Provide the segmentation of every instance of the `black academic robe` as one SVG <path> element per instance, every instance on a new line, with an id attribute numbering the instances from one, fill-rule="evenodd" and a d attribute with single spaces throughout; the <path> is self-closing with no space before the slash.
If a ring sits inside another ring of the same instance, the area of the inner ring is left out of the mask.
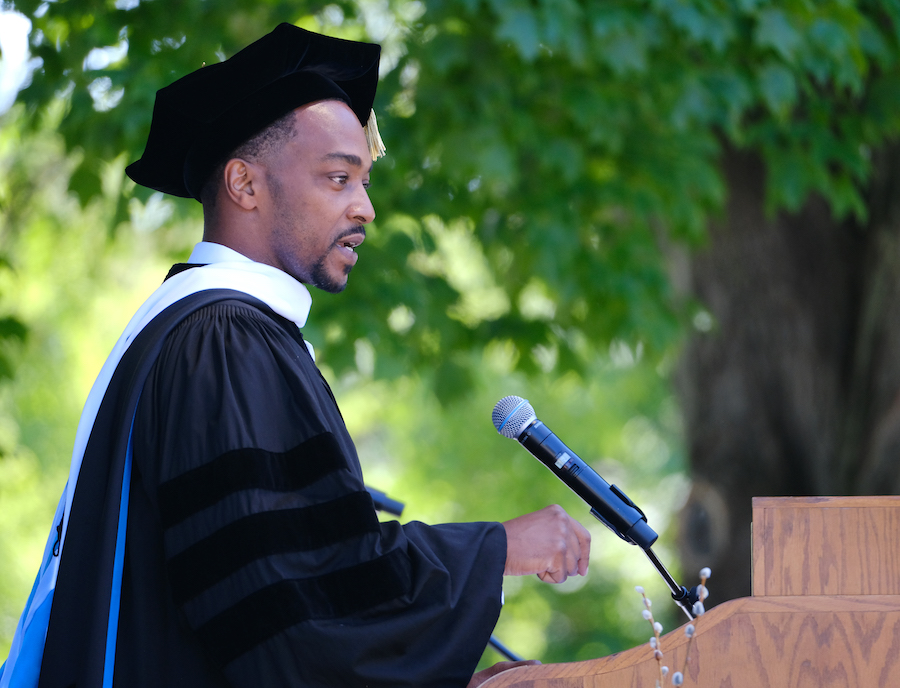
<path id="1" fill-rule="evenodd" d="M 237 295 L 199 307 L 166 331 L 147 375 L 134 420 L 134 456 L 114 684 L 130 688 L 252 686 L 466 686 L 499 614 L 506 545 L 502 525 L 494 523 L 440 525 L 380 523 L 365 487 L 355 450 L 330 390 L 310 357 L 297 327 L 252 298 Z M 49 669 L 53 657 L 45 655 L 41 687 L 70 685 L 67 673 Z M 66 632 L 78 633 L 72 611 L 65 627 L 51 623 L 47 653 L 52 653 Z M 71 543 L 67 539 L 59 576 L 62 582 Z"/>

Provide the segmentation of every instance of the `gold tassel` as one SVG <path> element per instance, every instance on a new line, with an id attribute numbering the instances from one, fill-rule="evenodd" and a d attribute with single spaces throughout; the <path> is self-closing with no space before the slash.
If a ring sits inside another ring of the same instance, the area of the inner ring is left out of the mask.
<path id="1" fill-rule="evenodd" d="M 385 155 L 386 149 L 378 129 L 376 117 L 374 109 L 372 109 L 367 123 L 364 127 L 364 130 L 369 149 L 373 162 L 379 158 Z"/>

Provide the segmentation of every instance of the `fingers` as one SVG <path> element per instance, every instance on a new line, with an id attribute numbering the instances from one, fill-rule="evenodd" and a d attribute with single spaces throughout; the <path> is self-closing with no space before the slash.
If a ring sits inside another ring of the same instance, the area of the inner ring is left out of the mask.
<path id="1" fill-rule="evenodd" d="M 590 534 L 587 529 L 568 515 L 561 507 L 554 505 L 533 513 L 524 515 L 503 524 L 507 533 L 507 556 L 506 575 L 523 575 L 536 574 L 545 582 L 562 583 L 571 575 L 586 575 L 588 568 L 590 549 Z"/>
<path id="2" fill-rule="evenodd" d="M 568 577 L 564 575 L 560 575 L 561 572 L 546 572 L 538 574 L 538 577 L 542 582 L 554 584 L 565 582 Z"/>
<path id="3" fill-rule="evenodd" d="M 577 562 L 577 575 L 586 576 L 588 569 L 591 545 L 591 536 L 589 531 L 580 523 L 572 518 L 573 527 L 578 541 L 578 545 L 581 555 Z"/>
<path id="4" fill-rule="evenodd" d="M 503 671 L 522 666 L 529 666 L 542 664 L 537 660 L 524 660 L 520 661 L 503 661 L 496 664 L 475 674 L 466 688 L 476 688 L 493 676 Z"/>

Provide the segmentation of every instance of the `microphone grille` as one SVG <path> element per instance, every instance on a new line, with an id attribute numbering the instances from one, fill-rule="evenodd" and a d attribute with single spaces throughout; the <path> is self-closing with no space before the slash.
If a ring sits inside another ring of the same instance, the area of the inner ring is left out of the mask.
<path id="1" fill-rule="evenodd" d="M 507 396 L 497 402 L 492 413 L 492 420 L 495 427 L 500 434 L 511 439 L 517 439 L 524 429 L 533 422 L 536 418 L 533 408 L 527 400 L 517 396 Z"/>

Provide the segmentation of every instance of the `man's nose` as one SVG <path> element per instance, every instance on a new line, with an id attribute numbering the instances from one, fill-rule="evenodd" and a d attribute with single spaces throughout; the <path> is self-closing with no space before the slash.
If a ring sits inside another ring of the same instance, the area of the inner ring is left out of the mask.
<path id="1" fill-rule="evenodd" d="M 348 210 L 348 214 L 352 220 L 361 224 L 367 224 L 373 221 L 375 217 L 375 212 L 374 207 L 368 195 L 368 191 L 362 186 L 361 190 Z"/>

